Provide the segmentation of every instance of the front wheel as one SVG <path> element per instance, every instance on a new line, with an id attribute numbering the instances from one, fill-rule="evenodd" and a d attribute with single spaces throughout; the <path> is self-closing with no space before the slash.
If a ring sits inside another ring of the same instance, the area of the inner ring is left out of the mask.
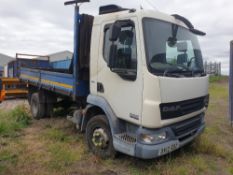
<path id="1" fill-rule="evenodd" d="M 113 140 L 111 132 L 110 127 L 107 120 L 105 115 L 99 115 L 97 116 L 96 116 L 91 119 L 90 120 L 87 125 L 86 132 L 85 136 L 88 147 L 94 154 L 102 158 L 114 158 L 116 153 L 116 152 L 113 146 Z"/>

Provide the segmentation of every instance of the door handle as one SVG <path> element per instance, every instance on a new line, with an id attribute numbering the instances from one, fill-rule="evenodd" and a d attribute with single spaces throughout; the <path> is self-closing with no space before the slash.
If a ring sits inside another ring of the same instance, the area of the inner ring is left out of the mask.
<path id="1" fill-rule="evenodd" d="M 97 85 L 97 92 L 104 93 L 104 87 L 102 83 L 98 82 Z"/>

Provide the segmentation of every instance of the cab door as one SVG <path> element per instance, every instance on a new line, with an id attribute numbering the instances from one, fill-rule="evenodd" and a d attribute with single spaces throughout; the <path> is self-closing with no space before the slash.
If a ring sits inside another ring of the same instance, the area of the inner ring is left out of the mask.
<path id="1" fill-rule="evenodd" d="M 110 26 L 116 21 L 108 22 L 102 24 L 102 34 L 99 47 L 98 74 L 97 94 L 105 99 L 110 105 L 117 117 L 122 119 L 139 125 L 141 124 L 142 104 L 143 89 L 142 72 L 142 64 L 140 48 L 139 25 L 136 17 L 128 19 L 132 22 L 121 27 L 120 33 L 117 41 L 113 42 L 109 40 L 110 30 Z M 109 60 L 110 50 L 113 43 L 115 47 L 116 56 L 115 63 L 118 69 L 122 71 L 122 73 L 117 73 L 109 68 Z M 126 75 L 128 71 L 129 75 Z"/>

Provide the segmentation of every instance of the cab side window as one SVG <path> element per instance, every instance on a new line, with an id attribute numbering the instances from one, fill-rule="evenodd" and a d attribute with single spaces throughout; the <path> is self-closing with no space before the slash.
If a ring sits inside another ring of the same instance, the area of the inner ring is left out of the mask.
<path id="1" fill-rule="evenodd" d="M 104 36 L 104 42 L 103 51 L 104 59 L 108 64 L 109 62 L 109 58 L 111 43 L 110 39 L 109 41 L 110 28 L 109 27 L 105 29 Z"/>
<path id="2" fill-rule="evenodd" d="M 117 59 L 115 65 L 116 63 L 117 68 L 122 69 L 138 70 L 137 69 L 137 51 L 136 40 L 135 27 L 133 26 L 126 26 L 121 28 L 121 32 L 118 39 L 115 43 L 115 44 L 117 47 Z M 109 54 L 112 43 L 109 39 L 109 28 L 106 28 L 105 32 L 104 41 L 104 50 L 103 52 L 105 61 L 108 63 L 109 61 Z"/>

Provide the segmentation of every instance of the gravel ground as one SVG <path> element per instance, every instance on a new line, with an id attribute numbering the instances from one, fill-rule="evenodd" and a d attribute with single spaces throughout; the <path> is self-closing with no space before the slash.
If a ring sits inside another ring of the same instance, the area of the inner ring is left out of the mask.
<path id="1" fill-rule="evenodd" d="M 5 101 L 0 104 L 0 110 L 11 110 L 20 105 L 27 105 L 28 107 L 28 101 L 25 99 L 13 99 Z"/>

